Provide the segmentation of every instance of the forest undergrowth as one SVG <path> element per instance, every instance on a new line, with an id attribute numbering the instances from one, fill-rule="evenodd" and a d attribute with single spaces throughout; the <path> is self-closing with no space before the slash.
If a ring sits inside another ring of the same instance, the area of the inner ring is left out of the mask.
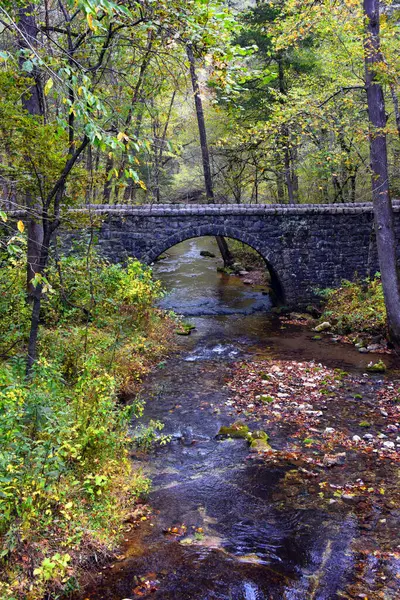
<path id="1" fill-rule="evenodd" d="M 388 335 L 386 310 L 380 274 L 378 272 L 374 277 L 353 281 L 343 281 L 339 288 L 325 290 L 320 294 L 324 302 L 322 315 L 319 321 L 321 323 L 330 323 L 329 331 L 333 332 L 341 336 L 342 341 L 355 343 L 361 348 L 373 344 L 385 345 Z"/>
<path id="2" fill-rule="evenodd" d="M 128 424 L 142 413 L 143 403 L 138 393 L 142 379 L 169 351 L 175 325 L 169 316 L 154 307 L 154 302 L 162 293 L 160 284 L 152 279 L 151 270 L 134 261 L 129 261 L 126 267 L 109 264 L 90 251 L 54 260 L 46 273 L 39 345 L 40 357 L 30 378 L 26 380 L 24 355 L 29 331 L 29 308 L 26 301 L 23 236 L 18 234 L 8 245 L 7 252 L 3 254 L 0 275 L 1 344 L 0 385 L 0 511 L 2 515 L 0 530 L 0 599 L 35 599 L 67 594 L 77 588 L 79 578 L 84 570 L 109 558 L 117 545 L 125 522 L 136 515 L 135 503 L 149 490 L 149 482 L 127 457 L 134 441 L 129 437 Z"/>

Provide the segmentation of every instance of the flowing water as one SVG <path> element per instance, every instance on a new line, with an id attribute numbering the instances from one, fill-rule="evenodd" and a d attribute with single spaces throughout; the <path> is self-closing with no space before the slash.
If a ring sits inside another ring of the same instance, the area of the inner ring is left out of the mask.
<path id="1" fill-rule="evenodd" d="M 155 266 L 155 273 L 169 291 L 161 303 L 163 307 L 185 315 L 196 328 L 191 335 L 180 339 L 180 352 L 159 366 L 145 382 L 144 397 L 148 399 L 143 420 L 158 419 L 165 423 L 164 433 L 172 437 L 170 442 L 142 461 L 143 470 L 152 478 L 153 485 L 149 500 L 154 516 L 128 536 L 123 550 L 125 558 L 104 572 L 103 578 L 84 597 L 118 600 L 140 596 L 159 599 L 237 600 L 308 599 L 325 600 L 343 597 L 340 592 L 354 569 L 354 560 L 350 547 L 357 525 L 351 513 L 329 512 L 317 509 L 294 510 L 278 490 L 286 469 L 269 467 L 260 460 L 248 460 L 248 446 L 244 440 L 217 440 L 216 435 L 221 425 L 232 423 L 235 417 L 230 406 L 230 392 L 224 385 L 232 362 L 245 357 L 269 357 L 322 360 L 326 365 L 356 370 L 363 368 L 370 358 L 345 347 L 322 341 L 312 341 L 312 333 L 295 326 L 284 327 L 270 314 L 271 302 L 265 291 L 244 285 L 240 279 L 217 273 L 218 259 L 200 257 L 200 249 L 217 252 L 214 239 L 203 238 L 181 243 L 169 251 L 167 256 Z M 168 534 L 169 528 L 187 527 L 186 536 L 180 538 Z M 141 579 L 153 583 L 140 588 Z"/>

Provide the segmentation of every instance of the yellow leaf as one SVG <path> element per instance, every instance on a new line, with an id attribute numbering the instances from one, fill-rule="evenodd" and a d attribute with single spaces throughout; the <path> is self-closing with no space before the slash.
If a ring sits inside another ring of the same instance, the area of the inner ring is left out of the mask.
<path id="1" fill-rule="evenodd" d="M 25 227 L 24 223 L 20 220 L 19 222 L 18 220 L 17 226 L 18 230 L 22 233 L 24 232 L 25 228 Z"/>
<path id="2" fill-rule="evenodd" d="M 119 132 L 117 136 L 118 141 L 123 141 L 121 140 L 128 141 L 129 141 L 129 137 L 123 132 Z"/>
<path id="3" fill-rule="evenodd" d="M 93 16 L 91 14 L 87 14 L 87 20 L 89 27 L 93 32 L 95 28 L 93 24 Z"/>
<path id="4" fill-rule="evenodd" d="M 44 94 L 47 96 L 50 91 L 51 90 L 53 86 L 53 82 L 52 78 L 49 78 L 44 87 Z"/>
<path id="5" fill-rule="evenodd" d="M 142 180 L 139 180 L 138 183 L 141 188 L 146 191 L 147 189 L 146 185 L 145 184 Z"/>

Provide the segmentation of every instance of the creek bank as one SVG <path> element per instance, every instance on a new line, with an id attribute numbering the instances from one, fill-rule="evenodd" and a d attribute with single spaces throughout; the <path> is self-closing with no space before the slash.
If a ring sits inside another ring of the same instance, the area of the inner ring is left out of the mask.
<path id="1" fill-rule="evenodd" d="M 145 377 L 173 348 L 175 322 L 163 311 L 153 306 L 160 293 L 160 285 L 152 280 L 150 271 L 135 261 L 129 261 L 126 267 L 110 265 L 96 256 L 92 257 L 88 278 L 88 259 L 86 255 L 60 258 L 65 288 L 73 292 L 68 303 L 64 302 L 64 287 L 50 267 L 48 276 L 54 293 L 45 298 L 39 342 L 40 356 L 31 379 L 27 381 L 24 375 L 22 354 L 0 364 L 0 407 L 2 414 L 0 430 L 1 462 L 0 525 L 0 598 L 37 600 L 71 594 L 85 577 L 87 570 L 105 564 L 112 557 L 125 529 L 142 518 L 142 508 L 135 504 L 149 490 L 149 481 L 129 459 L 129 423 L 143 412 L 143 404 L 137 394 Z M 80 306 L 85 306 L 86 298 L 92 298 L 90 320 Z M 25 291 L 21 288 L 20 296 L 25 298 Z"/>
<path id="2" fill-rule="evenodd" d="M 400 561 L 400 500 L 399 477 L 400 449 L 400 380 L 398 376 L 358 375 L 326 367 L 313 361 L 270 361 L 245 361 L 234 365 L 228 386 L 231 391 L 231 405 L 244 425 L 254 424 L 268 432 L 272 449 L 248 456 L 250 460 L 286 469 L 286 476 L 274 494 L 274 500 L 298 509 L 327 509 L 355 519 L 357 531 L 351 545 L 358 562 L 356 580 L 345 590 L 349 597 L 367 597 L 371 600 L 382 598 L 399 598 L 400 584 L 398 577 Z M 367 583 L 363 578 L 372 562 L 376 565 Z"/>
<path id="3" fill-rule="evenodd" d="M 240 242 L 228 238 L 227 240 L 230 252 L 234 259 L 234 263 L 229 267 L 218 267 L 216 271 L 229 275 L 238 276 L 244 284 L 251 286 L 257 286 L 264 287 L 266 292 L 269 292 L 270 284 L 270 277 L 265 263 L 262 257 L 254 250 L 249 246 Z"/>
<path id="4" fill-rule="evenodd" d="M 390 353 L 390 345 L 388 338 L 386 311 L 381 281 L 378 274 L 374 277 L 351 282 L 343 281 L 341 286 L 335 289 L 321 290 L 320 295 L 323 304 L 319 315 L 314 313 L 314 316 L 318 317 L 317 322 L 311 322 L 317 333 L 329 333 L 340 342 L 353 344 L 361 354 L 371 352 Z"/>
<path id="5" fill-rule="evenodd" d="M 343 329 L 333 319 L 327 320 L 329 316 L 322 307 L 322 314 L 317 319 L 315 316 L 317 308 L 313 307 L 309 307 L 310 313 L 301 313 L 291 312 L 278 307 L 274 311 L 279 317 L 283 325 L 304 325 L 316 333 L 313 339 L 319 340 L 324 337 L 328 338 L 334 343 L 340 343 L 353 345 L 359 352 L 365 354 L 369 353 L 378 354 L 392 354 L 390 343 L 386 337 L 386 331 L 382 330 L 380 334 L 377 334 L 372 331 L 360 331 L 355 324 L 355 329 L 350 331 L 350 326 L 347 327 L 347 333 L 343 333 Z"/>

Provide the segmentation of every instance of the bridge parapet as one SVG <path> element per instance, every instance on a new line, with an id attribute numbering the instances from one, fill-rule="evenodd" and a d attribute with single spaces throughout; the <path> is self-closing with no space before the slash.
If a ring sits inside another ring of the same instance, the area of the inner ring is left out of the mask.
<path id="1" fill-rule="evenodd" d="M 254 215 L 282 215 L 293 216 L 298 215 L 373 214 L 373 207 L 371 202 L 361 203 L 321 204 L 301 204 L 293 205 L 271 204 L 161 204 L 127 205 L 93 204 L 67 209 L 67 214 L 87 214 L 92 213 L 102 215 L 129 215 L 148 216 L 195 215 Z M 10 217 L 26 217 L 26 211 L 20 207 L 13 210 L 6 210 Z M 393 200 L 393 209 L 395 213 L 400 212 L 400 200 Z"/>
<path id="2" fill-rule="evenodd" d="M 182 215 L 221 215 L 278 215 L 333 214 L 373 214 L 373 208 L 372 203 L 344 203 L 340 204 L 302 204 L 296 205 L 264 204 L 169 204 L 127 205 L 118 205 L 98 204 L 71 209 L 71 212 L 80 212 L 85 213 L 91 211 L 97 214 L 124 215 L 141 215 L 146 216 L 155 215 L 159 216 Z M 394 201 L 393 206 L 394 212 L 400 212 L 400 201 Z"/>

